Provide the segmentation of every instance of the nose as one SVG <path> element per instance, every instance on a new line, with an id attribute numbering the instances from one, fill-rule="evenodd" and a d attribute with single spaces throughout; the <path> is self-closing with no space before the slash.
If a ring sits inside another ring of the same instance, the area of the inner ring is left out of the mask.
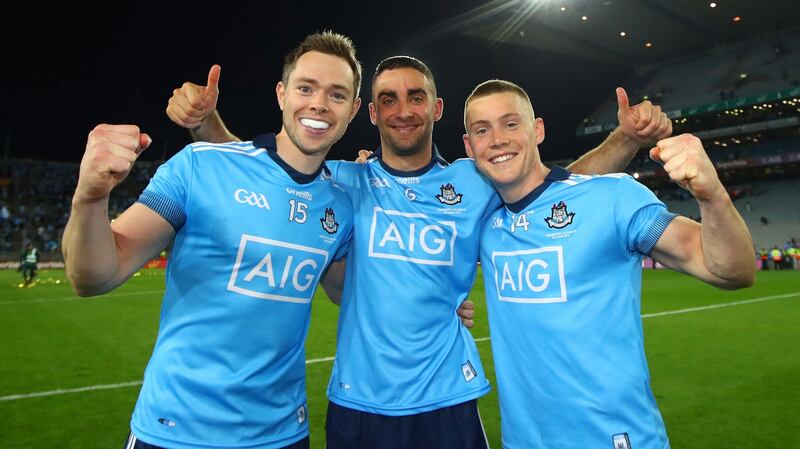
<path id="1" fill-rule="evenodd" d="M 494 149 L 499 148 L 508 144 L 509 140 L 501 133 L 493 130 L 490 135 L 490 147 Z"/>
<path id="2" fill-rule="evenodd" d="M 327 95 L 321 92 L 314 96 L 311 102 L 310 109 L 316 113 L 319 114 L 329 111 L 328 104 L 328 99 Z"/>

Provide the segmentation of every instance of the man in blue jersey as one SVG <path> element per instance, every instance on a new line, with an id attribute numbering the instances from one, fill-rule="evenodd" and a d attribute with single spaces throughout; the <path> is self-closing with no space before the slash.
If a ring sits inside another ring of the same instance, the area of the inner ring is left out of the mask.
<path id="1" fill-rule="evenodd" d="M 750 235 L 697 137 L 687 134 L 660 140 L 649 155 L 661 163 L 671 178 L 694 195 L 701 210 L 702 224 L 670 213 L 650 191 L 626 174 L 595 176 L 575 175 L 560 167 L 547 168 L 541 163 L 537 145 L 544 140 L 544 123 L 535 116 L 528 96 L 520 87 L 506 81 L 492 80 L 477 86 L 466 102 L 464 144 L 480 171 L 492 181 L 506 206 L 491 213 L 481 234 L 481 254 L 501 412 L 503 447 L 509 449 L 533 448 L 574 449 L 598 448 L 621 449 L 669 449 L 665 428 L 649 385 L 640 314 L 641 260 L 647 254 L 666 266 L 691 275 L 720 288 L 733 289 L 751 285 L 754 277 Z"/>
<path id="2" fill-rule="evenodd" d="M 366 164 L 329 163 L 334 179 L 348 191 L 355 213 L 353 247 L 348 256 L 338 332 L 337 353 L 328 390 L 327 441 L 328 449 L 349 448 L 482 448 L 487 446 L 475 400 L 490 390 L 472 336 L 459 322 L 454 310 L 467 297 L 475 277 L 480 223 L 501 204 L 490 184 L 476 172 L 472 160 L 462 159 L 450 164 L 442 159 L 432 141 L 433 126 L 443 113 L 443 100 L 437 96 L 433 74 L 425 64 L 414 58 L 399 55 L 380 62 L 372 79 L 372 101 L 369 106 L 371 120 L 380 130 L 381 146 Z M 626 164 L 642 142 L 671 133 L 671 123 L 663 113 L 648 103 L 629 109 L 624 92 L 619 92 L 622 129 L 615 131 L 601 148 L 584 157 L 578 170 L 603 171 Z M 196 128 L 193 136 L 212 141 L 236 140 L 215 112 L 217 84 L 202 86 L 187 84 L 173 93 L 167 113 L 179 125 Z"/>
<path id="3" fill-rule="evenodd" d="M 352 206 L 342 190 L 334 184 L 323 160 L 332 145 L 340 139 L 358 109 L 361 68 L 349 38 L 328 32 L 311 35 L 286 57 L 282 79 L 275 88 L 283 116 L 281 132 L 257 137 L 253 141 L 222 144 L 197 143 L 189 145 L 161 166 L 137 202 L 110 224 L 107 211 L 110 192 L 128 173 L 139 154 L 150 145 L 151 138 L 132 125 L 100 125 L 90 132 L 63 244 L 66 270 L 75 291 L 83 296 L 106 293 L 124 282 L 147 261 L 172 242 L 158 336 L 133 416 L 127 448 L 291 448 L 309 448 L 305 380 L 304 343 L 309 324 L 310 304 L 316 285 L 334 261 L 344 256 L 352 236 Z"/>

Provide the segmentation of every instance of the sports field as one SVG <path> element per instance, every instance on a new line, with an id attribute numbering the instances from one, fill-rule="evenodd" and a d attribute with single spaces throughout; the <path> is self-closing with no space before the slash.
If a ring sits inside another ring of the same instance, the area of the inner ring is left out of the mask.
<path id="1" fill-rule="evenodd" d="M 720 291 L 680 274 L 666 271 L 646 271 L 643 286 L 643 316 L 653 389 L 666 422 L 673 449 L 705 448 L 800 448 L 800 271 L 759 272 L 755 288 L 731 292 Z M 98 298 L 75 297 L 61 271 L 41 271 L 34 288 L 17 288 L 20 274 L 9 270 L 0 273 L 0 448 L 122 448 L 144 370 L 156 336 L 164 278 L 163 270 L 144 270 L 115 292 Z M 334 353 L 337 310 L 319 291 L 313 303 L 313 318 L 307 346 L 307 369 L 312 448 L 324 448 L 325 389 Z M 481 276 L 472 294 L 477 310 L 477 323 L 473 332 L 493 384 L 494 375 Z M 496 391 L 478 401 L 492 448 L 501 448 Z"/>

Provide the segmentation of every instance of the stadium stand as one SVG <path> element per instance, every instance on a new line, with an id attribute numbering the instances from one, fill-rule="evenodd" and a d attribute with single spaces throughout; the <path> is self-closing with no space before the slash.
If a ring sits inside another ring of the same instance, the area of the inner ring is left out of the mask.
<path id="1" fill-rule="evenodd" d="M 0 263 L 13 264 L 19 261 L 20 252 L 27 242 L 31 242 L 39 249 L 42 262 L 61 261 L 60 243 L 64 228 L 67 222 L 72 194 L 77 183 L 79 164 L 17 159 L 0 160 Z M 135 201 L 140 191 L 144 188 L 160 162 L 139 161 L 129 177 L 113 191 L 109 207 L 109 217 L 115 217 Z"/>

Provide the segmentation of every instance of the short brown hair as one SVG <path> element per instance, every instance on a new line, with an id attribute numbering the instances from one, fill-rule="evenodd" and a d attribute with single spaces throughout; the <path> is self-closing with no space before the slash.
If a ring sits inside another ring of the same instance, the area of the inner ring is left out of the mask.
<path id="1" fill-rule="evenodd" d="M 527 93 L 519 86 L 511 82 L 497 79 L 493 79 L 484 82 L 476 86 L 465 102 L 464 111 L 464 121 L 465 129 L 467 129 L 466 117 L 468 106 L 473 100 L 494 94 L 503 93 L 513 93 L 524 99 L 526 103 L 530 106 L 532 115 L 535 117 L 533 110 L 531 101 Z"/>
<path id="2" fill-rule="evenodd" d="M 354 100 L 359 96 L 360 86 L 362 75 L 361 63 L 356 59 L 356 51 L 351 39 L 342 35 L 329 30 L 319 33 L 315 33 L 308 36 L 295 48 L 289 53 L 285 57 L 282 75 L 282 81 L 284 85 L 288 83 L 289 74 L 294 70 L 298 60 L 302 55 L 311 51 L 315 51 L 326 54 L 339 57 L 345 60 L 352 69 L 354 77 L 353 85 L 354 89 Z"/>
<path id="3" fill-rule="evenodd" d="M 373 75 L 371 87 L 374 88 L 375 82 L 379 75 L 385 71 L 403 68 L 410 68 L 416 70 L 424 75 L 432 89 L 433 98 L 437 97 L 436 88 L 433 74 L 429 67 L 420 60 L 414 57 L 401 55 L 386 58 L 379 63 Z"/>

